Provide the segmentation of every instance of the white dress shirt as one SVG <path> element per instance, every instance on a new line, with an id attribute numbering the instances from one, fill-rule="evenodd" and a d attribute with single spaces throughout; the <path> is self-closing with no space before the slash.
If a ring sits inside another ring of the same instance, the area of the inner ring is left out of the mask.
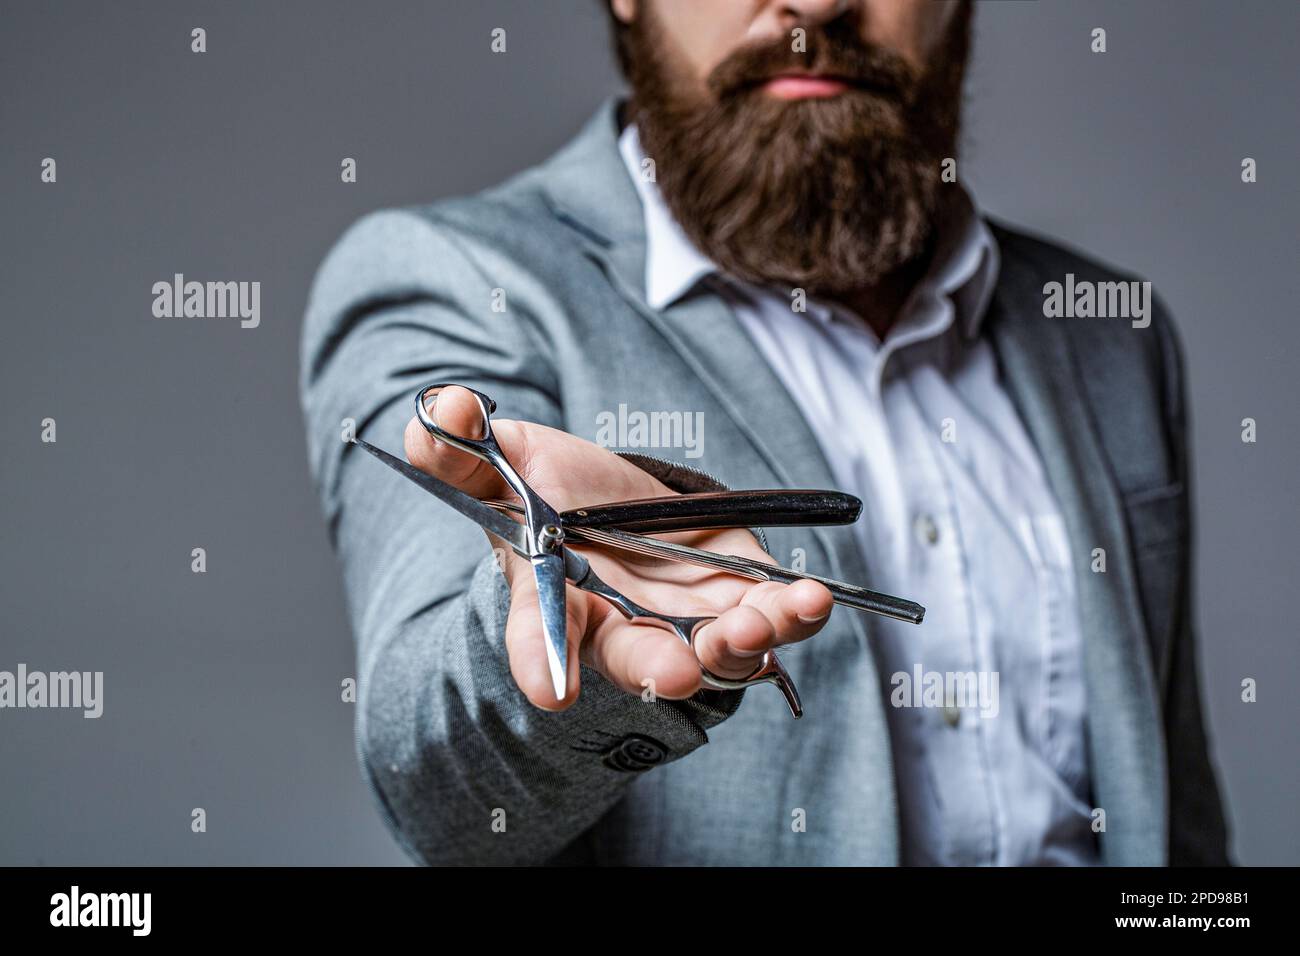
<path id="1" fill-rule="evenodd" d="M 619 139 L 623 159 L 641 197 L 645 217 L 647 302 L 663 310 L 708 276 L 801 409 L 820 444 L 839 488 L 859 496 L 866 505 L 855 530 L 875 589 L 914 598 L 928 608 L 920 628 L 872 616 L 868 627 L 890 695 L 885 702 L 894 755 L 904 864 L 1095 864 L 1085 733 L 1082 640 L 1066 529 L 1038 456 L 1001 384 L 993 349 L 979 333 L 999 269 L 997 243 L 963 190 L 959 212 L 942 226 L 932 264 L 882 343 L 864 322 L 840 305 L 808 298 L 805 312 L 794 311 L 790 288 L 762 287 L 727 277 L 689 241 L 640 167 L 643 156 L 634 125 Z M 963 701 L 953 695 L 969 674 L 963 689 L 984 690 Z M 927 680 L 944 682 L 926 699 Z"/>

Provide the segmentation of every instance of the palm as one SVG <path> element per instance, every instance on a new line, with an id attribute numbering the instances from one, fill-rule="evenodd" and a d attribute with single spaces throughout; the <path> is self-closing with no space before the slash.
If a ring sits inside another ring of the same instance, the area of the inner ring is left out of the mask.
<path id="1" fill-rule="evenodd" d="M 521 473 L 527 483 L 559 511 L 604 503 L 675 494 L 668 486 L 614 453 L 566 433 L 530 423 L 513 423 L 526 432 L 529 456 Z M 611 585 L 647 607 L 682 616 L 713 615 L 737 604 L 756 582 L 694 566 L 570 541 L 591 561 L 598 574 Z M 705 550 L 771 561 L 752 534 L 742 528 L 664 534 L 663 539 Z M 577 591 L 599 615 L 609 606 L 603 599 Z"/>
<path id="2" fill-rule="evenodd" d="M 671 632 L 651 624 L 631 624 L 608 601 L 570 586 L 567 593 L 571 694 L 560 707 L 571 703 L 577 686 L 575 657 L 632 693 L 651 684 L 661 697 L 686 698 L 700 687 L 700 663 L 722 676 L 739 677 L 752 671 L 765 651 L 778 644 L 804 639 L 819 629 L 830 609 L 830 592 L 810 581 L 790 586 L 754 581 L 689 565 L 569 542 L 579 548 L 607 583 L 646 608 L 677 616 L 720 616 L 717 622 L 698 632 L 695 653 Z M 664 483 L 608 450 L 558 430 L 531 423 L 493 419 L 494 434 L 506 456 L 530 487 L 559 511 L 603 503 L 674 494 Z M 547 669 L 535 584 L 529 563 L 510 552 L 502 564 L 511 587 L 511 607 L 505 633 L 512 674 L 529 699 L 540 706 L 556 707 Z M 492 466 L 431 439 L 414 420 L 407 431 L 407 454 L 413 464 L 482 499 L 514 497 Z M 728 529 L 673 534 L 665 539 L 707 550 L 770 561 L 748 530 Z M 450 401 L 446 392 L 438 398 L 440 426 L 453 433 L 470 434 L 477 413 L 471 402 Z"/>

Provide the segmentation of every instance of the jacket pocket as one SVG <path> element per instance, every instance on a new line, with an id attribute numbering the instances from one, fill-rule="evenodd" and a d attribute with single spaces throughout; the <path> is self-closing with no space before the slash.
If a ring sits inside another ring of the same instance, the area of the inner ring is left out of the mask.
<path id="1" fill-rule="evenodd" d="M 1180 482 L 1127 494 L 1123 498 L 1135 570 L 1153 663 L 1156 674 L 1164 674 L 1167 654 L 1180 621 L 1180 609 L 1184 594 L 1188 524 L 1185 488 Z"/>
<path id="2" fill-rule="evenodd" d="M 1180 482 L 1124 494 L 1123 502 L 1133 553 L 1181 550 L 1187 542 L 1187 528 L 1185 486 Z"/>

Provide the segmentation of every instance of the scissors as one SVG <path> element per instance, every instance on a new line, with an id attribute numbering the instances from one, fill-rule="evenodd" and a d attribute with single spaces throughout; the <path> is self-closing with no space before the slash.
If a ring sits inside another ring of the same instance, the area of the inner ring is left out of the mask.
<path id="1" fill-rule="evenodd" d="M 519 503 L 479 500 L 358 437 L 353 441 L 374 457 L 470 519 L 530 562 L 536 581 L 549 670 L 557 700 L 567 693 L 566 582 L 607 601 L 630 621 L 665 627 L 692 648 L 698 631 L 717 615 L 679 617 L 647 609 L 601 580 L 584 556 L 565 546 L 567 541 L 600 544 L 661 558 L 700 565 L 757 580 L 815 580 L 827 586 L 836 602 L 913 623 L 921 623 L 926 609 L 913 602 L 809 574 L 730 555 L 721 555 L 627 531 L 628 526 L 646 533 L 708 528 L 745 527 L 757 519 L 768 525 L 846 524 L 855 521 L 862 507 L 858 498 L 838 492 L 799 490 L 708 492 L 609 504 L 558 512 L 528 485 L 509 462 L 494 437 L 490 421 L 497 404 L 485 394 L 464 385 L 478 403 L 479 419 L 470 435 L 453 435 L 431 417 L 439 394 L 451 384 L 433 384 L 419 389 L 415 401 L 418 420 L 434 438 L 490 464 L 519 498 Z M 780 689 L 795 719 L 803 715 L 799 693 L 774 651 L 768 650 L 752 673 L 738 680 L 714 674 L 701 664 L 701 684 L 715 690 L 741 689 L 769 682 Z M 522 523 L 511 519 L 510 512 L 522 516 Z"/>

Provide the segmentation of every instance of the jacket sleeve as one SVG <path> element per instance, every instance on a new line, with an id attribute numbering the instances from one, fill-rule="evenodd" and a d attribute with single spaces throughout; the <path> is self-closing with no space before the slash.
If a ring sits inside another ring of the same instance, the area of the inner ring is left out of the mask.
<path id="1" fill-rule="evenodd" d="M 1169 861 L 1172 866 L 1229 865 L 1224 809 L 1210 754 L 1201 707 L 1191 586 L 1192 540 L 1184 551 L 1186 564 L 1180 575 L 1183 585 L 1170 649 L 1160 674 L 1168 766 L 1169 820 Z M 1185 490 L 1184 500 L 1189 508 L 1192 496 L 1182 351 L 1172 322 L 1157 298 L 1156 331 L 1160 338 L 1165 385 L 1165 403 L 1169 445 L 1174 451 L 1174 465 Z"/>
<path id="2" fill-rule="evenodd" d="M 399 454 L 415 391 L 428 382 L 451 381 L 482 389 L 498 402 L 498 416 L 564 427 L 555 368 L 523 302 L 512 296 L 508 316 L 492 310 L 494 282 L 480 253 L 457 232 L 413 212 L 380 212 L 362 219 L 345 234 L 321 265 L 308 304 L 303 337 L 301 387 L 312 470 L 341 567 L 357 649 L 359 758 L 392 830 L 415 858 L 434 864 L 543 862 L 566 848 L 613 806 L 637 773 L 681 757 L 707 742 L 706 730 L 733 713 L 743 694 L 704 692 L 688 701 L 645 700 L 620 690 L 590 669 L 582 668 L 580 699 L 564 713 L 543 712 L 530 704 L 511 679 L 503 637 L 510 597 L 485 536 L 477 527 L 368 458 L 343 439 L 348 418 L 355 422 L 355 434 Z M 607 758 L 629 737 L 649 738 L 634 762 Z"/>

